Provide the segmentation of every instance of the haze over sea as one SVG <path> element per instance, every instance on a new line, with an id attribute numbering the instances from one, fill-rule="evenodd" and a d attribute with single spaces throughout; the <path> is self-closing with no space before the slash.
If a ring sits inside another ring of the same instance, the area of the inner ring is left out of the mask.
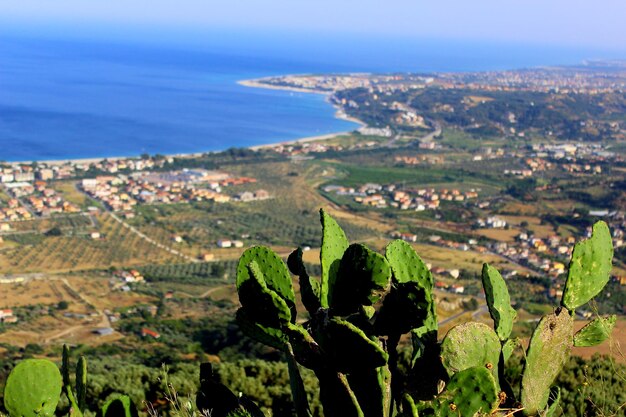
<path id="1" fill-rule="evenodd" d="M 272 35 L 241 36 L 225 33 L 212 33 L 204 40 L 192 39 L 169 43 L 69 38 L 0 32 L 0 160 L 10 161 L 132 156 L 148 153 L 174 154 L 210 151 L 278 142 L 354 129 L 358 125 L 334 117 L 335 111 L 323 95 L 299 93 L 245 87 L 237 84 L 238 80 L 293 73 L 498 70 L 543 65 L 580 63 L 585 58 L 611 58 L 591 51 L 517 45 L 477 44 L 426 40 L 414 41 L 385 39 L 371 40 L 367 39 Z"/>

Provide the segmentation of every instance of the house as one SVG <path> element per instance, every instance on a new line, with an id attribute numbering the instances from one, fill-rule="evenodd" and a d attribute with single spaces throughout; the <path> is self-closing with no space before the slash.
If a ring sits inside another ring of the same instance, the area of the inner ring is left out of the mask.
<path id="1" fill-rule="evenodd" d="M 159 339 L 160 338 L 160 334 L 158 332 L 151 330 L 147 328 L 142 328 L 141 331 L 141 336 L 144 337 L 151 337 L 155 339 Z"/>
<path id="2" fill-rule="evenodd" d="M 221 239 L 217 241 L 217 246 L 220 248 L 228 248 L 232 247 L 232 242 L 231 240 Z"/>
<path id="3" fill-rule="evenodd" d="M 214 254 L 210 253 L 204 253 L 200 258 L 202 261 L 207 262 L 214 260 Z"/>
<path id="4" fill-rule="evenodd" d="M 108 327 L 104 327 L 106 328 L 101 328 L 95 329 L 94 328 L 93 333 L 98 335 L 99 336 L 104 336 L 113 334 L 114 330 L 115 329 Z"/>
<path id="5" fill-rule="evenodd" d="M 254 200 L 255 199 L 255 195 L 251 192 L 247 191 L 245 192 L 240 193 L 236 196 L 237 198 L 237 200 L 244 202 L 249 202 Z"/>
<path id="6" fill-rule="evenodd" d="M 258 200 L 264 200 L 269 198 L 270 196 L 268 192 L 266 190 L 260 189 L 261 190 L 257 190 L 255 194 L 255 198 Z"/>

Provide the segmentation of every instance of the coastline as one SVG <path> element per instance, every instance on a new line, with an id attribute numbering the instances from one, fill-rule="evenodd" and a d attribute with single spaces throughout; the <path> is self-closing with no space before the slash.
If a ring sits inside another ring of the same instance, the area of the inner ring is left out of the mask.
<path id="1" fill-rule="evenodd" d="M 335 118 L 358 124 L 361 128 L 367 125 L 360 120 L 346 115 L 339 106 L 330 102 L 329 98 L 333 92 L 325 91 L 283 86 L 275 86 L 266 84 L 261 81 L 272 77 L 254 79 L 237 81 L 237 84 L 251 88 L 260 88 L 314 94 L 321 94 L 326 96 L 326 101 L 335 108 Z M 69 164 L 88 164 L 97 163 L 105 160 L 114 161 L 139 158 L 141 156 L 137 155 L 135 156 L 120 156 L 104 157 L 82 158 L 73 158 L 53 160 L 21 161 L 7 161 L 8 164 L 27 164 L 39 163 L 53 166 Z M 269 149 L 277 146 L 292 145 L 332 139 L 342 135 L 348 134 L 356 129 L 347 131 L 343 131 L 320 135 L 302 137 L 297 139 L 250 146 L 244 148 L 256 151 L 258 150 Z M 225 151 L 223 150 L 176 154 L 166 154 L 165 157 L 182 158 L 191 158 L 198 157 L 208 153 L 219 153 Z"/>

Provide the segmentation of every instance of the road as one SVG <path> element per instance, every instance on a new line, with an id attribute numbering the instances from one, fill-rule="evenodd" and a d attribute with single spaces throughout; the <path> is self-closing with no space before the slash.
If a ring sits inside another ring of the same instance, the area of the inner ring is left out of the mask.
<path id="1" fill-rule="evenodd" d="M 117 215 L 110 211 L 106 212 L 115 220 L 121 224 L 130 231 L 146 241 L 151 244 L 159 248 L 193 263 L 199 263 L 199 260 L 191 257 L 158 242 L 144 234 L 134 227 L 120 219 Z"/>
<path id="2" fill-rule="evenodd" d="M 458 318 L 468 313 L 468 311 L 462 311 L 450 317 L 439 322 L 438 323 L 439 326 L 442 326 L 457 319 Z M 488 306 L 485 304 L 481 304 L 477 309 L 472 312 L 472 319 L 475 319 L 480 315 L 484 313 L 488 312 Z"/>
<path id="3" fill-rule="evenodd" d="M 104 204 L 102 204 L 106 213 L 110 215 L 114 219 L 130 231 L 146 241 L 151 244 L 176 256 L 180 257 L 190 262 L 195 263 L 201 262 L 197 259 L 193 258 L 178 251 L 172 248 L 162 244 L 156 241 L 143 233 L 120 218 Z M 82 190 L 77 182 L 75 186 L 77 191 L 81 193 L 91 200 L 93 201 L 97 201 L 87 193 Z"/>
<path id="4" fill-rule="evenodd" d="M 435 137 L 439 136 L 442 132 L 441 126 L 435 123 L 435 130 L 420 138 L 418 138 L 415 142 L 423 143 L 432 142 Z M 394 147 L 397 141 L 398 141 L 402 135 L 396 134 L 388 141 L 382 146 L 387 147 Z"/>

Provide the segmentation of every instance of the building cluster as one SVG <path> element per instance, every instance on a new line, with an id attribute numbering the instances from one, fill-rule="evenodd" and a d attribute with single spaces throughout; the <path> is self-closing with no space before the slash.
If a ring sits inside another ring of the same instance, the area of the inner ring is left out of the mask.
<path id="1" fill-rule="evenodd" d="M 6 202 L 6 205 L 0 206 L 0 222 L 16 221 L 29 220 L 33 218 L 29 210 L 24 207 L 20 205 L 19 200 L 15 199 L 11 199 Z M 7 223 L 0 223 L 0 232 L 6 232 L 11 230 L 11 226 Z"/>
<path id="2" fill-rule="evenodd" d="M 92 197 L 102 201 L 110 210 L 130 212 L 136 204 L 162 204 L 181 203 L 193 201 L 204 201 L 227 202 L 231 200 L 230 196 L 223 193 L 222 189 L 228 186 L 255 183 L 257 179 L 246 177 L 232 177 L 228 174 L 220 171 L 198 170 L 184 170 L 161 173 L 142 172 L 129 175 L 101 176 L 94 178 L 82 179 L 81 188 Z M 264 198 L 264 190 L 259 190 L 249 198 L 246 194 L 237 200 L 246 201 Z"/>
<path id="3" fill-rule="evenodd" d="M 380 208 L 385 208 L 390 207 L 405 210 L 423 211 L 438 208 L 441 201 L 460 202 L 477 198 L 478 194 L 477 190 L 462 191 L 458 189 L 411 188 L 401 187 L 402 189 L 396 184 L 383 185 L 372 183 L 368 183 L 358 188 L 329 185 L 324 187 L 324 191 L 328 193 L 332 192 L 338 195 L 348 196 L 352 196 L 354 201 L 365 206 Z"/>

